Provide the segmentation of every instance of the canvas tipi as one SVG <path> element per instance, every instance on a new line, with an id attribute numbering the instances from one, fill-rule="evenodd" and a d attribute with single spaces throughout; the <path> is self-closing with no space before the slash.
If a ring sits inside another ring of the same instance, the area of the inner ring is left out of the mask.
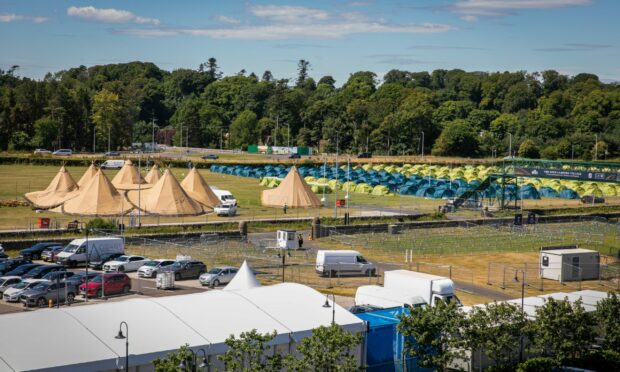
<path id="1" fill-rule="evenodd" d="M 147 174 L 144 179 L 147 183 L 152 185 L 156 183 L 161 178 L 161 174 L 159 171 L 159 167 L 155 163 Z"/>
<path id="2" fill-rule="evenodd" d="M 253 271 L 249 266 L 245 260 L 235 276 L 226 286 L 223 290 L 228 291 L 242 290 L 254 288 L 261 286 L 256 277 Z"/>
<path id="3" fill-rule="evenodd" d="M 146 213 L 159 215 L 178 216 L 187 216 L 198 215 L 204 213 L 203 207 L 198 202 L 193 200 L 184 190 L 171 172 L 167 169 L 157 183 L 147 190 L 134 190 L 128 191 L 128 198 L 131 203 Z"/>
<path id="4" fill-rule="evenodd" d="M 84 216 L 112 216 L 125 214 L 133 209 L 133 205 L 120 193 L 116 189 L 101 170 L 98 170 L 89 182 L 80 190 L 75 192 L 76 196 L 63 204 L 62 208 L 62 212 L 66 214 Z"/>
<path id="5" fill-rule="evenodd" d="M 97 172 L 97 168 L 96 167 L 95 168 L 94 161 L 85 172 L 80 179 L 77 184 L 79 188 L 82 188 L 94 177 Z"/>
<path id="6" fill-rule="evenodd" d="M 45 190 L 41 191 L 30 192 L 24 195 L 25 199 L 35 207 L 41 209 L 49 209 L 60 205 L 67 200 L 74 196 L 72 192 L 78 189 L 78 186 L 63 164 L 59 171 Z"/>
<path id="7" fill-rule="evenodd" d="M 120 170 L 115 176 L 112 180 L 112 184 L 119 190 L 132 190 L 140 188 L 144 189 L 152 186 L 146 182 L 140 174 L 138 169 L 133 165 L 132 161 L 128 159 Z"/>
<path id="8" fill-rule="evenodd" d="M 204 206 L 211 209 L 220 203 L 219 199 L 214 193 L 207 183 L 197 170 L 194 166 L 180 184 L 190 197 Z"/>
<path id="9" fill-rule="evenodd" d="M 320 207 L 320 201 L 299 173 L 294 165 L 288 174 L 283 180 L 277 188 L 263 191 L 261 197 L 261 203 L 263 206 L 278 207 L 282 207 L 286 204 L 290 208 L 307 208 Z"/>

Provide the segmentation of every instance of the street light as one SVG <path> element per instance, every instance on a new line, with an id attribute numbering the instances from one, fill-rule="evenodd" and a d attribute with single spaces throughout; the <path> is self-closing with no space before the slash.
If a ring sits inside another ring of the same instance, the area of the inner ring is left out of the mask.
<path id="1" fill-rule="evenodd" d="M 421 143 L 421 155 L 423 159 L 424 156 L 424 133 L 425 132 L 421 131 L 422 138 Z"/>
<path id="2" fill-rule="evenodd" d="M 521 277 L 521 310 L 523 319 L 525 317 L 524 306 L 524 302 L 525 280 L 525 271 L 521 269 L 517 269 L 519 270 L 515 270 L 515 274 L 513 280 L 514 284 L 519 282 L 518 273 L 520 272 L 522 276 Z M 520 343 L 519 358 L 520 362 L 523 361 L 523 352 L 524 346 L 523 333 L 521 330 L 520 335 Z"/>
<path id="3" fill-rule="evenodd" d="M 199 348 L 197 352 L 195 352 L 191 349 L 187 349 L 192 355 L 191 372 L 195 372 L 197 371 L 197 367 L 201 369 L 203 369 L 208 366 L 207 355 L 205 350 L 204 349 L 200 349 Z M 188 367 L 186 362 L 184 358 L 177 367 L 182 370 L 184 371 L 188 371 Z M 201 351 L 203 354 L 202 362 L 198 365 L 197 360 L 197 356 Z"/>
<path id="4" fill-rule="evenodd" d="M 125 339 L 126 358 L 125 359 L 125 371 L 129 371 L 129 356 L 128 349 L 129 345 L 128 340 L 129 334 L 128 329 L 128 325 L 125 321 L 121 321 L 119 328 L 118 334 L 114 337 L 117 339 Z M 125 326 L 127 335 L 125 336 L 122 331 L 122 327 L 123 323 Z"/>
<path id="5" fill-rule="evenodd" d="M 325 302 L 322 307 L 327 308 L 332 308 L 332 325 L 336 324 L 335 323 L 335 303 L 336 305 L 335 295 L 333 294 L 331 294 L 332 298 L 332 305 L 330 305 L 329 300 L 329 298 L 330 294 L 328 294 L 327 293 Z"/>

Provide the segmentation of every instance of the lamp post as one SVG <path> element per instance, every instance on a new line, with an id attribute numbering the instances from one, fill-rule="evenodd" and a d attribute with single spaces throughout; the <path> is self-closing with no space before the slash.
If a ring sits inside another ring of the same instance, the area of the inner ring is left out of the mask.
<path id="1" fill-rule="evenodd" d="M 518 274 L 520 271 L 521 275 L 521 307 L 522 317 L 525 318 L 524 306 L 525 276 L 525 271 L 521 269 L 519 269 L 515 271 L 515 275 L 513 279 L 513 282 L 518 283 L 519 281 Z M 520 336 L 520 340 L 519 361 L 523 361 L 524 342 L 523 337 L 523 333 L 521 329 Z"/>
<path id="2" fill-rule="evenodd" d="M 508 156 L 512 157 L 512 134 L 510 133 L 508 133 L 509 137 L 509 152 Z"/>
<path id="3" fill-rule="evenodd" d="M 423 131 L 421 131 L 422 138 L 421 141 L 421 155 L 423 159 L 424 156 L 424 137 L 425 135 Z"/>
<path id="4" fill-rule="evenodd" d="M 334 191 L 335 200 L 334 201 L 334 218 L 338 217 L 337 205 L 338 201 L 338 186 L 339 176 L 338 167 L 339 145 L 339 131 L 337 131 L 336 134 L 336 158 L 335 162 L 336 174 L 336 181 Z"/>
<path id="5" fill-rule="evenodd" d="M 128 325 L 125 321 L 121 321 L 119 328 L 118 334 L 114 337 L 117 339 L 125 339 L 125 348 L 126 352 L 125 363 L 125 371 L 129 372 L 129 356 L 128 349 L 129 345 L 128 340 L 129 334 L 128 329 Z M 126 331 L 126 335 L 123 334 L 122 329 L 123 324 L 125 325 Z"/>
<path id="6" fill-rule="evenodd" d="M 152 123 L 152 147 L 151 152 L 155 152 L 155 141 L 154 137 L 155 133 L 155 122 L 156 120 L 153 116 Z"/>
<path id="7" fill-rule="evenodd" d="M 599 135 L 595 134 L 595 160 L 594 158 L 595 162 L 597 160 L 598 148 L 598 136 Z"/>
<path id="8" fill-rule="evenodd" d="M 192 354 L 191 363 L 191 372 L 197 372 L 197 367 L 201 369 L 201 370 L 208 366 L 206 350 L 202 349 L 198 349 L 195 353 L 192 349 L 186 349 Z M 189 371 L 189 370 L 186 362 L 184 358 L 177 367 L 183 371 Z M 197 361 L 197 357 L 200 352 L 204 353 L 203 354 L 202 362 L 198 365 Z"/>
<path id="9" fill-rule="evenodd" d="M 332 325 L 336 324 L 335 323 L 335 303 L 336 305 L 335 295 L 333 294 L 331 294 L 332 298 L 332 303 L 330 306 L 329 299 L 330 294 L 328 294 L 327 293 L 325 302 L 323 305 L 324 308 L 332 308 Z"/>

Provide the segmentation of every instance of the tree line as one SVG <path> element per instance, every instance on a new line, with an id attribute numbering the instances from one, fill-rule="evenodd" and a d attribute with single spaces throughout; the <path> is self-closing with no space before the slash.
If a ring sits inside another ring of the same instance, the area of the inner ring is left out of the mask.
<path id="1" fill-rule="evenodd" d="M 19 76 L 19 65 L 0 72 L 0 150 L 29 150 L 35 148 L 72 148 L 78 151 L 97 151 L 127 147 L 135 142 L 168 141 L 180 146 L 236 149 L 255 144 L 309 146 L 325 152 L 372 152 L 389 155 L 430 153 L 438 155 L 472 157 L 505 156 L 511 147 L 515 154 L 532 158 L 569 159 L 602 159 L 620 156 L 620 86 L 601 82 L 596 75 L 584 73 L 571 77 L 550 69 L 539 73 L 515 72 L 467 72 L 457 69 L 414 72 L 393 69 L 380 78 L 371 71 L 356 71 L 339 87 L 332 76 L 323 76 L 317 81 L 308 75 L 312 67 L 308 61 L 300 60 L 296 79 L 276 79 L 269 70 L 259 76 L 244 70 L 224 77 L 214 57 L 194 69 L 163 70 L 152 63 L 136 62 L 88 67 L 82 66 L 47 74 L 41 81 Z"/>

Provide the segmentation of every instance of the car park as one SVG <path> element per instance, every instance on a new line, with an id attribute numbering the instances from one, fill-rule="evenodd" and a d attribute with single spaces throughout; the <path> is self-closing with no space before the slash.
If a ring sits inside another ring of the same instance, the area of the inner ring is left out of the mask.
<path id="1" fill-rule="evenodd" d="M 108 253 L 110 254 L 105 254 L 101 256 L 96 260 L 93 260 L 89 261 L 89 267 L 96 270 L 101 270 L 103 269 L 103 265 L 107 262 L 112 261 L 119 257 L 123 255 L 123 253 Z"/>
<path id="2" fill-rule="evenodd" d="M 2 262 L 0 262 L 0 275 L 4 275 L 9 272 L 22 265 L 32 263 L 30 260 L 26 259 L 20 257 L 20 258 L 9 259 Z"/>
<path id="3" fill-rule="evenodd" d="M 207 271 L 206 265 L 200 261 L 188 260 L 177 261 L 163 270 L 170 271 L 174 272 L 175 280 L 188 279 L 198 278 Z"/>
<path id="4" fill-rule="evenodd" d="M 237 209 L 235 205 L 231 204 L 218 204 L 214 209 L 214 213 L 218 216 L 224 216 L 231 217 L 236 215 Z"/>
<path id="5" fill-rule="evenodd" d="M 112 261 L 106 262 L 103 266 L 103 270 L 106 272 L 114 271 L 123 272 L 136 271 L 147 262 L 151 261 L 143 256 L 129 255 L 124 255 L 119 257 Z"/>
<path id="6" fill-rule="evenodd" d="M 55 242 L 43 242 L 32 245 L 34 246 L 23 249 L 20 252 L 21 256 L 26 259 L 36 260 L 40 259 L 42 254 L 44 250 L 54 247 L 63 246 L 59 243 Z"/>
<path id="7" fill-rule="evenodd" d="M 44 149 L 35 149 L 34 151 L 34 155 L 48 155 L 52 153 L 50 150 Z"/>
<path id="8" fill-rule="evenodd" d="M 40 266 L 44 266 L 45 265 L 29 263 L 27 264 L 23 264 L 6 273 L 7 276 L 18 276 L 20 277 L 26 274 L 30 271 Z"/>
<path id="9" fill-rule="evenodd" d="M 239 269 L 232 267 L 216 267 L 203 274 L 199 278 L 199 282 L 204 286 L 208 286 L 215 287 L 221 284 L 225 284 L 230 282 L 234 277 Z"/>
<path id="10" fill-rule="evenodd" d="M 159 272 L 166 267 L 171 265 L 175 263 L 175 260 L 165 259 L 158 259 L 147 262 L 137 270 L 138 277 L 143 277 L 152 278 L 156 277 Z"/>
<path id="11" fill-rule="evenodd" d="M 219 159 L 218 155 L 212 154 L 207 154 L 200 157 L 204 160 L 215 160 Z"/>
<path id="12" fill-rule="evenodd" d="M 0 277 L 0 293 L 1 293 L 5 292 L 3 291 L 18 283 L 21 282 L 21 277 L 17 276 L 2 276 L 4 277 Z"/>
<path id="13" fill-rule="evenodd" d="M 68 149 L 61 149 L 54 151 L 52 154 L 56 156 L 70 156 L 73 154 L 72 150 Z"/>
<path id="14" fill-rule="evenodd" d="M 22 279 L 40 279 L 47 274 L 59 271 L 63 271 L 67 270 L 63 267 L 55 265 L 41 265 L 34 268 L 26 273 L 22 275 Z"/>
<path id="15" fill-rule="evenodd" d="M 29 289 L 24 291 L 20 296 L 20 300 L 26 307 L 34 306 L 45 307 L 51 299 L 52 304 L 58 301 L 62 302 L 71 303 L 75 300 L 76 288 L 70 284 L 63 282 L 58 283 L 52 282 L 41 282 Z"/>
<path id="16" fill-rule="evenodd" d="M 125 273 L 112 273 L 106 274 L 99 275 L 88 282 L 88 288 L 85 283 L 80 285 L 79 289 L 81 295 L 89 297 L 102 297 L 103 295 L 122 294 L 128 293 L 131 289 L 131 280 Z"/>
<path id="17" fill-rule="evenodd" d="M 64 246 L 54 246 L 46 249 L 41 253 L 41 257 L 40 258 L 45 262 L 56 262 L 58 254 L 64 250 Z"/>
<path id="18" fill-rule="evenodd" d="M 25 291 L 35 286 L 45 280 L 39 279 L 27 279 L 22 281 L 8 288 L 2 293 L 2 297 L 4 301 L 11 302 L 19 302 L 21 294 Z"/>

